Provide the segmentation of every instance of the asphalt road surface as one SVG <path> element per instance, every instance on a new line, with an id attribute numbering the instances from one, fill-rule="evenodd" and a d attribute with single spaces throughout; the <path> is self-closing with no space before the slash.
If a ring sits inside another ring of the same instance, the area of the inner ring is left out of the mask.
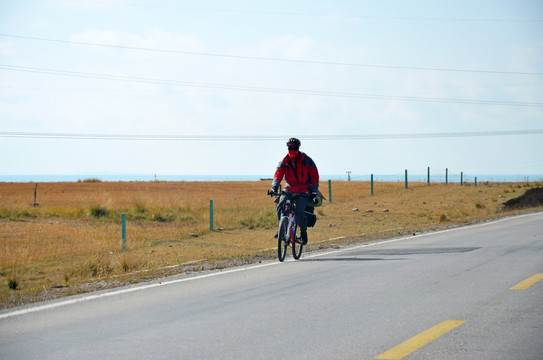
<path id="1" fill-rule="evenodd" d="M 0 313 L 0 359 L 377 359 L 491 359 L 542 360 L 543 356 L 543 270 L 543 212 L 463 228 L 389 240 L 305 255 L 300 261 L 271 262 L 216 272 L 175 277 L 131 287 L 62 299 Z"/>

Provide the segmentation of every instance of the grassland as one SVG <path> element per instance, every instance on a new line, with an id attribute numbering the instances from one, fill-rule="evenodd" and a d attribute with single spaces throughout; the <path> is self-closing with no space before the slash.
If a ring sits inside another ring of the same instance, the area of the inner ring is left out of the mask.
<path id="1" fill-rule="evenodd" d="M 178 273 L 239 265 L 274 258 L 275 254 L 277 221 L 272 199 L 265 195 L 270 182 L 102 182 L 96 180 L 76 183 L 39 183 L 37 190 L 38 206 L 34 206 L 35 183 L 0 183 L 0 309 L 36 301 L 130 283 Z M 472 185 L 411 183 L 406 190 L 403 183 L 376 183 L 373 197 L 368 182 L 333 182 L 333 203 L 327 202 L 316 212 L 318 219 L 316 226 L 309 231 L 309 250 L 403 235 L 483 221 L 524 212 L 542 211 L 542 206 L 503 211 L 503 202 L 521 195 L 527 190 L 541 185 L 500 183 Z M 121 213 L 127 214 L 127 250 L 121 250 Z M 214 201 L 214 231 L 210 231 L 209 200 Z M 320 185 L 323 193 L 328 196 L 328 182 Z"/>

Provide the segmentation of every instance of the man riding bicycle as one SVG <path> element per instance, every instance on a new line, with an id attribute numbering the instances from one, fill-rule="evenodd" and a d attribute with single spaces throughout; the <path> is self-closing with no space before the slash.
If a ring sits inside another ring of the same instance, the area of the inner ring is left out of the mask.
<path id="1" fill-rule="evenodd" d="M 277 193 L 281 182 L 284 178 L 286 182 L 285 190 L 297 194 L 307 194 L 307 197 L 303 196 L 297 198 L 296 209 L 296 219 L 301 231 L 302 243 L 303 245 L 307 244 L 307 219 L 305 213 L 305 209 L 309 201 L 316 203 L 318 202 L 317 196 L 319 183 L 319 174 L 316 166 L 312 159 L 304 153 L 299 151 L 301 143 L 297 138 L 292 138 L 287 141 L 288 153 L 279 164 L 276 170 L 272 184 L 272 192 Z M 279 220 L 286 199 L 285 195 L 281 195 L 276 209 Z"/>

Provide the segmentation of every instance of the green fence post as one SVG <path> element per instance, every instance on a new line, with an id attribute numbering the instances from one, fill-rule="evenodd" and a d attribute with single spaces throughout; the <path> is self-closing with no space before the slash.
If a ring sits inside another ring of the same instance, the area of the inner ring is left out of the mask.
<path id="1" fill-rule="evenodd" d="M 374 193 L 374 181 L 373 174 L 371 174 L 371 194 L 373 197 Z"/>
<path id="2" fill-rule="evenodd" d="M 448 184 L 448 168 L 446 168 L 446 172 L 445 176 L 446 184 Z"/>
<path id="3" fill-rule="evenodd" d="M 408 171 L 406 168 L 405 173 L 405 189 L 408 189 Z"/>
<path id="4" fill-rule="evenodd" d="M 332 203 L 332 195 L 331 180 L 328 181 L 329 195 L 329 203 Z"/>
<path id="5" fill-rule="evenodd" d="M 122 250 L 126 250 L 126 217 L 125 213 L 122 213 L 121 217 L 122 219 Z"/>
<path id="6" fill-rule="evenodd" d="M 462 187 L 463 185 L 463 172 L 461 172 L 461 180 L 460 183 Z"/>
<path id="7" fill-rule="evenodd" d="M 477 177 L 475 177 L 475 187 L 477 187 Z"/>
<path id="8" fill-rule="evenodd" d="M 213 208 L 213 200 L 210 200 L 210 230 L 213 231 L 214 229 Z"/>
<path id="9" fill-rule="evenodd" d="M 427 183 L 429 187 L 430 185 L 430 167 L 428 167 L 427 174 Z"/>

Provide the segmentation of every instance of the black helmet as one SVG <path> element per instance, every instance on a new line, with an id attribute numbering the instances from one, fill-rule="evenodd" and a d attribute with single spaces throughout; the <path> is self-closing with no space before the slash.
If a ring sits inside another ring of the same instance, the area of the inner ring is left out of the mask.
<path id="1" fill-rule="evenodd" d="M 299 140 L 296 138 L 290 138 L 287 143 L 287 147 L 292 150 L 299 150 L 299 148 L 301 144 L 300 140 Z"/>

